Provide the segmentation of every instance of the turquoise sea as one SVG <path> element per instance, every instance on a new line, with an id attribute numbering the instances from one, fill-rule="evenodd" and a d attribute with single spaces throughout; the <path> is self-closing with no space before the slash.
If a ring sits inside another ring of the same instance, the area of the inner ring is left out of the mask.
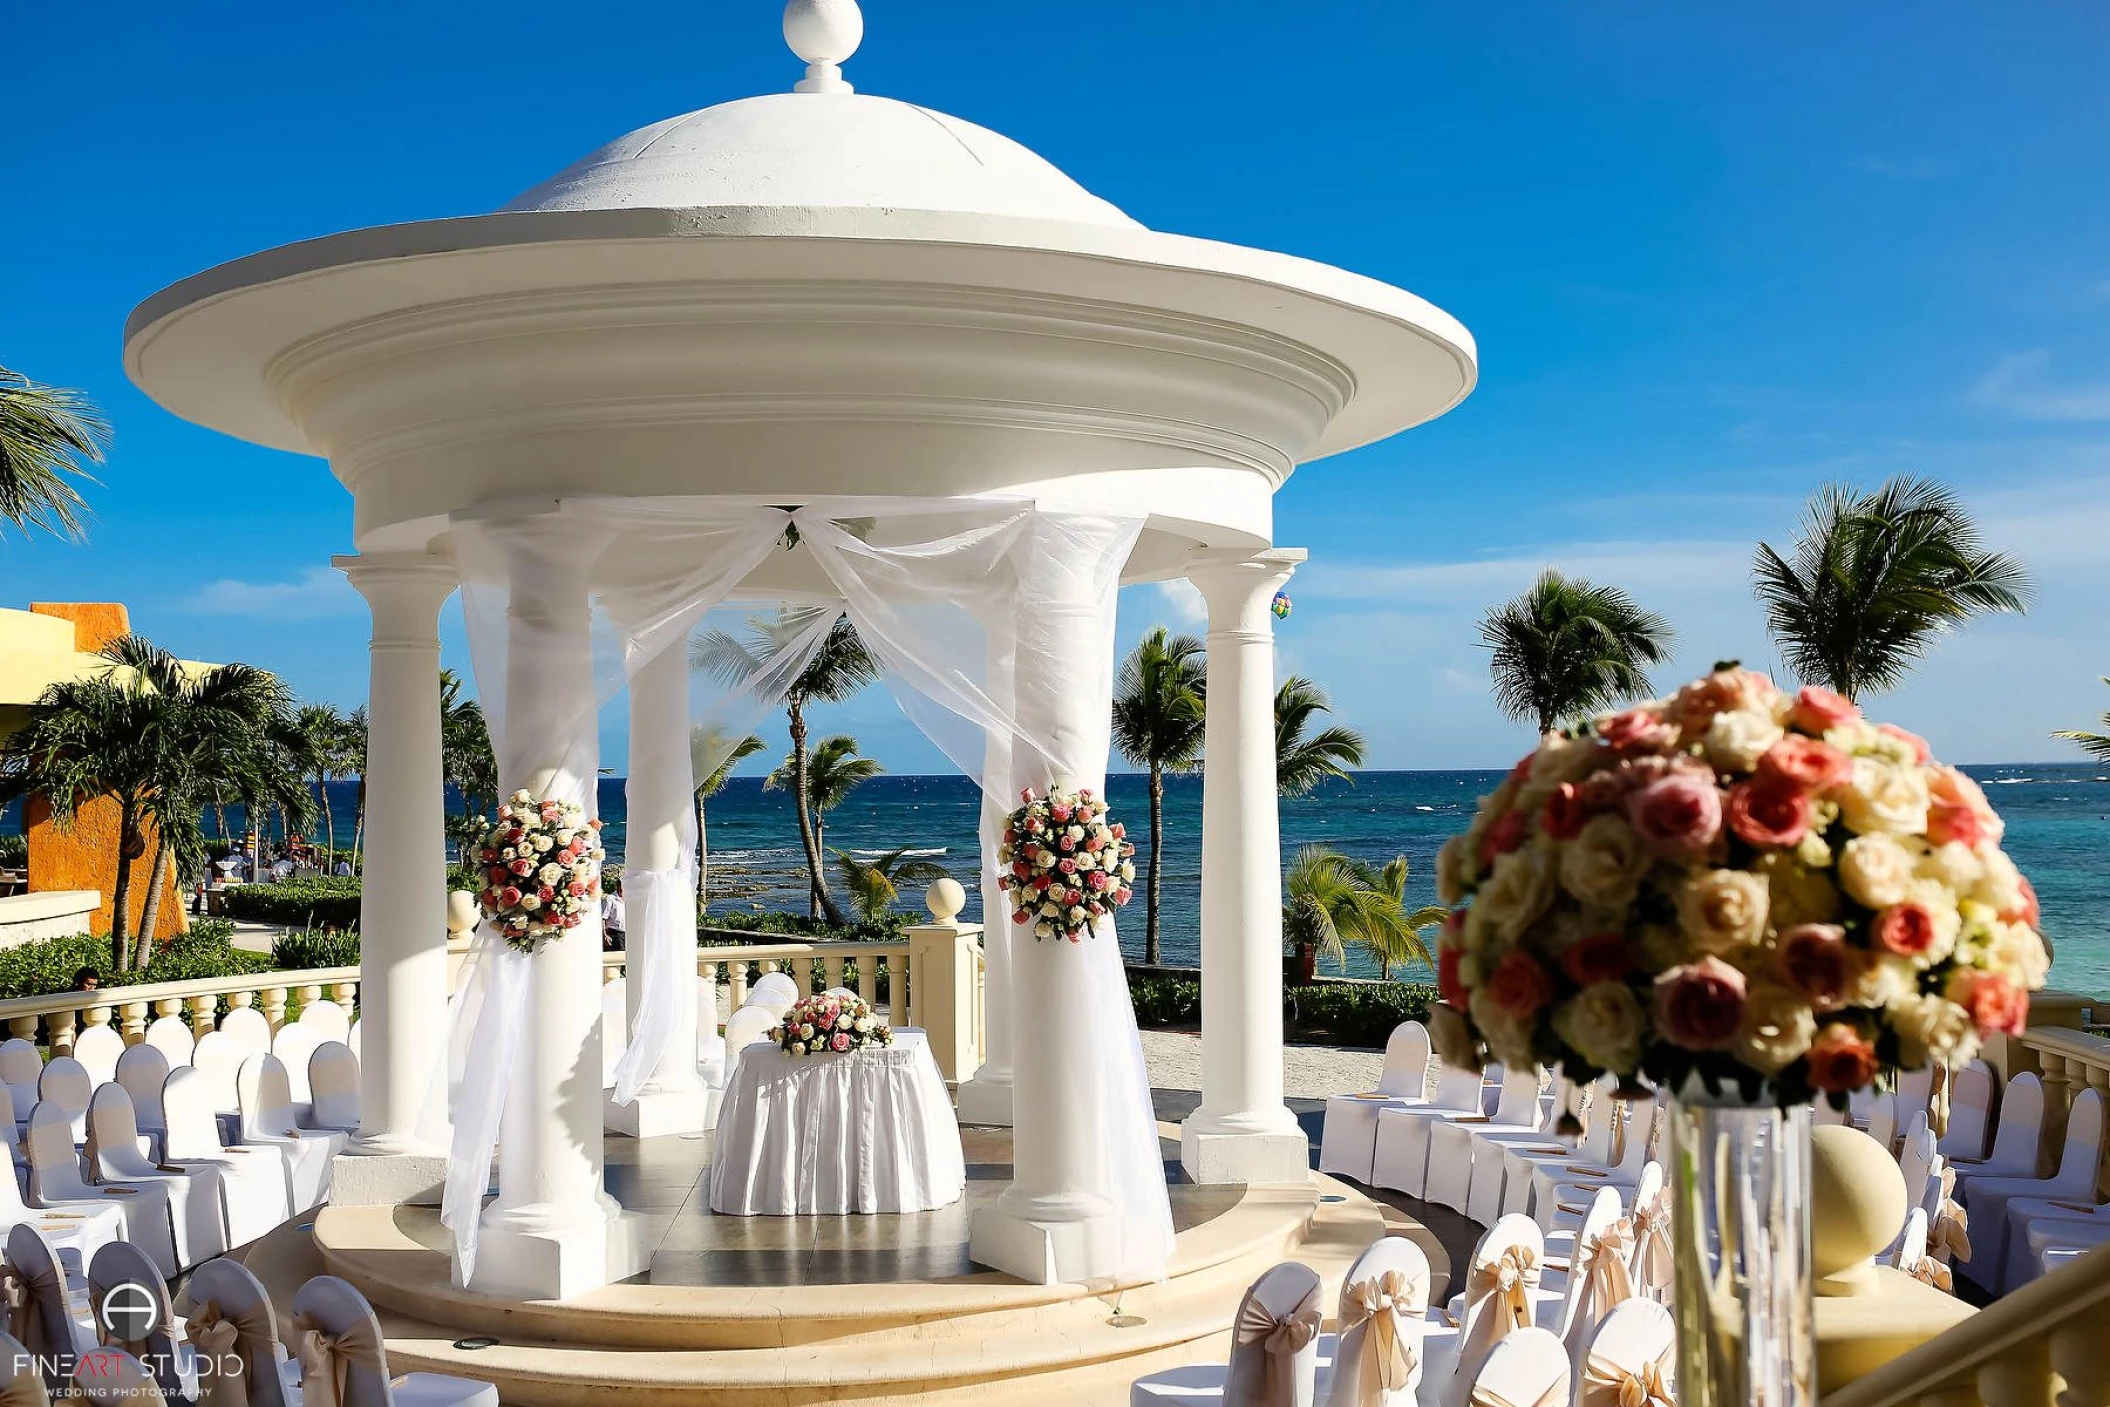
<path id="1" fill-rule="evenodd" d="M 2092 763 L 1970 766 L 2007 821 L 2007 848 L 2040 893 L 2047 931 L 2056 952 L 2054 983 L 2070 989 L 2110 993 L 2110 780 Z M 1410 898 L 1433 903 L 1433 858 L 1443 840 L 1467 824 L 1477 798 L 1501 780 L 1493 771 L 1370 772 L 1281 804 L 1284 856 L 1307 844 L 1325 844 L 1374 863 L 1404 853 L 1411 862 Z M 885 776 L 866 784 L 827 819 L 826 844 L 866 855 L 902 845 L 928 853 L 970 889 L 970 917 L 976 913 L 976 795 L 966 778 Z M 737 778 L 709 804 L 708 836 L 717 911 L 771 907 L 803 909 L 802 856 L 787 795 L 762 789 L 758 778 Z M 1197 963 L 1201 782 L 1197 776 L 1168 778 L 1163 960 L 1175 966 Z M 1141 776 L 1117 775 L 1110 781 L 1110 800 L 1133 837 L 1147 848 L 1147 784 Z M 613 858 L 623 854 L 623 780 L 609 777 L 599 788 Z M 340 845 L 350 843 L 354 784 L 331 784 Z M 1123 946 L 1140 957 L 1143 917 L 1139 903 L 1123 913 Z M 239 807 L 229 820 L 240 827 Z"/>

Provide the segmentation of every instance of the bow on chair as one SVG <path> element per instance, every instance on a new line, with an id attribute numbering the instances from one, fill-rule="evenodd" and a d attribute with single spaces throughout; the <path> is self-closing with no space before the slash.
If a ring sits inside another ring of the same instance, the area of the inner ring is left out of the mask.
<path id="1" fill-rule="evenodd" d="M 380 1345 L 371 1324 L 359 1324 L 339 1335 L 327 1334 L 308 1314 L 295 1314 L 293 1321 L 295 1354 L 301 1365 L 302 1407 L 346 1407 L 345 1385 L 349 1367 L 355 1362 L 365 1362 L 379 1370 L 382 1362 Z"/>
<path id="2" fill-rule="evenodd" d="M 1528 1327 L 1533 1323 L 1531 1292 L 1539 1282 L 1539 1268 L 1535 1254 L 1528 1246 L 1511 1245 L 1497 1258 L 1474 1267 L 1468 1280 L 1467 1305 L 1492 1299 L 1497 1302 L 1482 1310 L 1478 1321 L 1494 1326 L 1485 1335 L 1485 1342 L 1490 1344 L 1514 1329 Z"/>
<path id="3" fill-rule="evenodd" d="M 0 1267 L 0 1298 L 4 1298 L 11 1335 L 26 1348 L 33 1357 L 47 1355 L 59 1349 L 70 1355 L 72 1347 L 70 1338 L 55 1344 L 52 1330 L 44 1322 L 44 1296 L 39 1293 L 42 1280 L 53 1277 L 29 1277 L 12 1265 Z"/>
<path id="4" fill-rule="evenodd" d="M 1623 1218 L 1605 1227 L 1588 1250 L 1583 1264 L 1571 1272 L 1583 1275 L 1582 1301 L 1576 1315 L 1576 1324 L 1593 1326 L 1611 1309 L 1634 1295 L 1629 1265 L 1633 1249 L 1631 1219 Z"/>
<path id="5" fill-rule="evenodd" d="M 1921 1256 L 1906 1272 L 1920 1282 L 1945 1293 L 1954 1294 L 1953 1274 L 1950 1267 L 1931 1256 Z"/>
<path id="6" fill-rule="evenodd" d="M 1470 1389 L 1467 1400 L 1468 1407 L 1567 1407 L 1569 1399 L 1568 1386 L 1563 1375 L 1555 1378 L 1541 1394 L 1527 1403 L 1514 1403 L 1496 1391 L 1477 1382 Z"/>
<path id="7" fill-rule="evenodd" d="M 1972 1260 L 1972 1250 L 1968 1232 L 1968 1213 L 1954 1197 L 1955 1173 L 1953 1168 L 1945 1165 L 1941 1173 L 1941 1199 L 1932 1224 L 1929 1228 L 1929 1252 L 1932 1257 L 1945 1263 L 1957 1259 Z"/>
<path id="8" fill-rule="evenodd" d="M 198 1407 L 248 1407 L 247 1373 L 250 1365 L 247 1355 L 241 1352 L 243 1325 L 220 1311 L 218 1305 L 208 1301 L 185 1321 L 186 1337 L 201 1359 L 198 1381 Z"/>
<path id="9" fill-rule="evenodd" d="M 1674 1256 L 1671 1238 L 1671 1207 L 1667 1192 L 1659 1191 L 1655 1197 L 1635 1207 L 1629 1219 L 1635 1252 L 1631 1266 L 1634 1292 L 1659 1302 L 1667 1301 L 1674 1274 Z"/>
<path id="10" fill-rule="evenodd" d="M 1269 1403 L 1288 1404 L 1295 1402 L 1294 1358 L 1318 1338 L 1322 1322 L 1317 1285 L 1289 1314 L 1278 1317 L 1256 1298 L 1249 1298 L 1241 1308 L 1234 1339 L 1241 1345 L 1260 1342 L 1266 1355 Z M 339 1407 L 328 1402 L 321 1407 Z"/>
<path id="11" fill-rule="evenodd" d="M 1590 1353 L 1585 1362 L 1575 1407 L 1677 1407 L 1669 1385 L 1673 1346 L 1654 1359 L 1632 1368 L 1601 1353 Z"/>
<path id="12" fill-rule="evenodd" d="M 1363 1339 L 1358 1374 L 1358 1407 L 1379 1407 L 1383 1394 L 1404 1390 L 1415 1368 L 1415 1359 L 1400 1332 L 1400 1317 L 1411 1308 L 1404 1302 L 1409 1290 L 1405 1275 L 1396 1269 L 1375 1278 L 1358 1281 L 1346 1287 L 1340 1329 L 1342 1336 L 1367 1323 L 1370 1327 Z"/>

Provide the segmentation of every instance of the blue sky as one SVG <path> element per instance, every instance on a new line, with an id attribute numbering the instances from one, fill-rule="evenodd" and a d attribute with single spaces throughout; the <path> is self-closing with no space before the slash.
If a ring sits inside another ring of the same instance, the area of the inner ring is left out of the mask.
<path id="1" fill-rule="evenodd" d="M 1786 540 L 1802 497 L 1823 481 L 1928 472 L 1963 490 L 1997 546 L 2029 560 L 2041 586 L 2038 609 L 1946 642 L 1910 687 L 1877 706 L 1961 761 L 2059 757 L 2047 734 L 2108 707 L 2110 549 L 2110 9 L 2067 3 L 1712 6 L 1084 0 L 1039 6 L 867 0 L 868 38 L 848 71 L 861 90 L 918 101 L 1005 131 L 1152 226 L 1315 256 L 1413 289 L 1460 317 L 1480 339 L 1480 389 L 1444 421 L 1299 473 L 1278 498 L 1278 541 L 1312 549 L 1281 637 L 1284 664 L 1318 676 L 1389 767 L 1500 765 L 1526 741 L 1490 710 L 1473 619 L 1548 563 L 1620 583 L 1674 620 L 1685 648 L 1669 683 L 1719 657 L 1770 658 L 1747 586 L 1751 543 Z M 282 671 L 303 694 L 356 704 L 364 691 L 364 609 L 325 564 L 348 544 L 350 501 L 320 463 L 244 446 L 166 416 L 123 379 L 118 344 L 127 309 L 172 279 L 255 249 L 353 226 L 489 210 L 608 139 L 658 118 L 794 81 L 772 0 L 578 7 L 542 3 L 176 8 L 122 3 L 29 7 L 6 23 L 15 62 L 0 101 L 9 135 L 0 216 L 0 363 L 89 391 L 117 425 L 91 544 L 0 543 L 0 599 L 121 599 L 144 631 L 196 658 L 246 658 Z M 845 718 L 896 771 L 924 770 L 936 759 L 876 695 Z M 1194 610 L 1186 596 L 1146 587 L 1125 602 L 1123 636 Z"/>

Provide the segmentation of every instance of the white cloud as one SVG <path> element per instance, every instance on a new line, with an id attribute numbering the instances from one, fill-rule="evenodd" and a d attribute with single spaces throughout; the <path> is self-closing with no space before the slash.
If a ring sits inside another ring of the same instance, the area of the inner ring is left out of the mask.
<path id="1" fill-rule="evenodd" d="M 1205 626 L 1207 618 L 1206 603 L 1199 589 L 1185 577 L 1176 577 L 1154 583 L 1161 598 L 1163 610 L 1176 625 L 1195 627 Z"/>
<path id="2" fill-rule="evenodd" d="M 209 582 L 177 604 L 180 609 L 196 614 L 279 620 L 313 619 L 354 614 L 359 606 L 359 598 L 343 575 L 332 568 L 318 567 L 307 570 L 291 581 L 251 582 L 225 578 Z"/>
<path id="3" fill-rule="evenodd" d="M 1974 403 L 2032 420 L 2049 421 L 2110 420 L 2110 381 L 2060 385 L 2050 381 L 2047 374 L 2052 354 L 2041 349 L 2004 356 L 1972 387 L 1968 398 Z"/>

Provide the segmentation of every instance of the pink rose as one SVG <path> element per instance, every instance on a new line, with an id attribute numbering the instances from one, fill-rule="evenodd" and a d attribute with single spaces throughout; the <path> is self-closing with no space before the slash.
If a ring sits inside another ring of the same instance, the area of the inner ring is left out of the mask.
<path id="1" fill-rule="evenodd" d="M 1769 749 L 1760 759 L 1757 770 L 1758 776 L 1778 779 L 1812 793 L 1822 793 L 1844 784 L 1852 775 L 1852 759 L 1849 754 L 1816 738 L 1791 734 Z"/>
<path id="2" fill-rule="evenodd" d="M 1806 1054 L 1809 1082 L 1816 1089 L 1827 1092 L 1847 1092 L 1865 1087 L 1875 1079 L 1877 1064 L 1874 1046 L 1850 1025 L 1832 1022 L 1819 1032 Z"/>
<path id="3" fill-rule="evenodd" d="M 2004 826 L 1980 787 L 1974 780 L 1953 766 L 1942 765 L 1931 768 L 1927 778 L 1929 793 L 1933 808 L 1962 807 L 1974 812 L 1982 840 L 1997 845 L 2004 834 Z"/>
<path id="4" fill-rule="evenodd" d="M 1629 822 L 1653 851 L 1663 855 L 1690 856 L 1707 850 L 1721 831 L 1722 799 L 1710 776 L 1680 770 L 1660 778 L 1631 795 L 1627 804 Z"/>
<path id="5" fill-rule="evenodd" d="M 1655 983 L 1655 1022 L 1665 1037 L 1675 1044 L 1697 1050 L 1724 1049 L 1735 1042 L 1742 1020 L 1746 998 L 1746 980 L 1743 973 L 1711 954 L 1696 963 L 1671 969 L 1658 976 Z"/>
<path id="6" fill-rule="evenodd" d="M 1609 747 L 1623 756 L 1662 751 L 1676 742 L 1679 730 L 1665 721 L 1659 714 L 1647 709 L 1631 709 L 1608 717 L 1599 723 L 1596 734 Z"/>
<path id="7" fill-rule="evenodd" d="M 1115 823 L 1109 827 L 1109 832 L 1116 840 L 1125 838 L 1125 826 L 1121 823 Z"/>
<path id="8" fill-rule="evenodd" d="M 1540 820 L 1540 828 L 1549 837 L 1562 841 L 1574 839 L 1594 812 L 1585 801 L 1580 788 L 1571 782 L 1563 782 L 1548 796 Z"/>
<path id="9" fill-rule="evenodd" d="M 535 866 L 531 860 L 521 859 L 513 862 L 510 868 L 514 876 L 525 877 L 533 873 Z"/>
<path id="10" fill-rule="evenodd" d="M 2019 907 L 2001 910 L 1998 914 L 2001 921 L 2009 923 L 2023 923 L 2034 929 L 2041 929 L 2040 905 L 2034 888 L 2026 878 L 2018 875 L 2017 884 L 2021 899 Z"/>
<path id="11" fill-rule="evenodd" d="M 1876 731 L 1882 734 L 1906 743 L 1914 749 L 1916 764 L 1926 766 L 1931 760 L 1931 749 L 1926 741 L 1918 735 L 1891 723 L 1878 724 Z"/>
<path id="12" fill-rule="evenodd" d="M 1072 812 L 1069 806 L 1058 803 L 1051 807 L 1051 814 L 1056 821 L 1066 822 L 1071 819 Z"/>
<path id="13" fill-rule="evenodd" d="M 1796 845 L 1808 833 L 1812 820 L 1813 805 L 1807 793 L 1789 784 L 1768 778 L 1746 781 L 1730 788 L 1724 813 L 1732 833 L 1753 846 L 1784 848 Z"/>
<path id="14" fill-rule="evenodd" d="M 1522 950 L 1512 950 L 1496 966 L 1489 980 L 1489 993 L 1496 1005 L 1506 1014 L 1519 1020 L 1527 1019 L 1546 1005 L 1552 994 L 1552 979 L 1536 960 Z"/>
<path id="15" fill-rule="evenodd" d="M 1132 898 L 1132 889 L 1124 885 L 1115 892 L 1116 902 L 1121 905 L 1126 905 Z"/>
<path id="16" fill-rule="evenodd" d="M 1076 861 L 1072 858 L 1063 858 L 1058 865 L 1060 872 L 1066 875 L 1073 875 L 1076 871 Z"/>
<path id="17" fill-rule="evenodd" d="M 1977 812 L 1967 805 L 1944 802 L 1932 802 L 1929 809 L 1926 835 L 1929 843 L 1937 846 L 1955 841 L 1974 851 L 1985 839 L 1985 829 Z"/>
<path id="18" fill-rule="evenodd" d="M 1811 734 L 1820 734 L 1858 719 L 1861 713 L 1853 702 L 1830 690 L 1811 684 L 1802 688 L 1795 698 L 1789 721 L 1795 727 Z"/>
<path id="19" fill-rule="evenodd" d="M 1948 999 L 1964 1007 L 1982 1035 L 2021 1035 L 2027 1025 L 2028 993 L 2002 974 L 1962 970 L 1951 976 L 1946 993 Z"/>
<path id="20" fill-rule="evenodd" d="M 1480 865 L 1483 870 L 1491 866 L 1493 860 L 1500 855 L 1516 849 L 1524 839 L 1528 822 L 1520 811 L 1508 811 L 1498 818 L 1484 835 L 1480 850 Z"/>
<path id="21" fill-rule="evenodd" d="M 1024 925 L 1031 920 L 1032 914 L 1024 909 L 1016 909 L 1011 917 L 1015 924 Z"/>
<path id="22" fill-rule="evenodd" d="M 1897 956 L 1911 958 L 1923 955 L 1933 947 L 1938 937 L 1934 915 L 1926 905 L 1915 900 L 1907 900 L 1884 909 L 1876 917 L 1873 927 L 1873 939 L 1876 945 Z"/>
<path id="23" fill-rule="evenodd" d="M 1075 848 L 1075 843 L 1066 835 L 1059 840 L 1059 849 L 1065 853 L 1073 852 Z"/>
<path id="24" fill-rule="evenodd" d="M 510 908 L 518 906 L 522 898 L 522 892 L 518 887 L 508 886 L 500 893 L 500 901 L 504 907 Z"/>
<path id="25" fill-rule="evenodd" d="M 1585 937 L 1572 944 L 1561 956 L 1562 969 L 1577 986 L 1588 986 L 1598 982 L 1622 980 L 1632 969 L 1635 963 L 1632 947 L 1622 932 L 1606 930 Z"/>
<path id="26" fill-rule="evenodd" d="M 1107 842 L 1104 836 L 1094 832 L 1088 839 L 1085 847 L 1088 852 L 1095 855 L 1099 853 L 1104 849 Z"/>
<path id="27" fill-rule="evenodd" d="M 1804 924 L 1789 929 L 1779 936 L 1775 957 L 1775 967 L 1787 986 L 1810 1002 L 1814 1011 L 1823 1012 L 1839 1009 L 1854 980 L 1857 965 L 1840 926 L 1829 924 Z"/>
<path id="28" fill-rule="evenodd" d="M 1461 1011 L 1469 1004 L 1471 992 L 1462 979 L 1461 966 L 1464 954 L 1462 948 L 1446 943 L 1439 946 L 1437 972 L 1439 992 L 1443 1001 Z"/>

